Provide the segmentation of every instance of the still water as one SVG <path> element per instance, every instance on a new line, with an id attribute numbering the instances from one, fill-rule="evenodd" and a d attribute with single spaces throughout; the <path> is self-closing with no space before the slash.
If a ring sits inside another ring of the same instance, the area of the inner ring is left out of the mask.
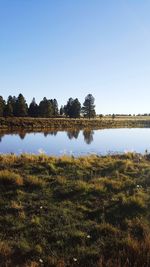
<path id="1" fill-rule="evenodd" d="M 45 153 L 49 155 L 60 155 L 64 154 L 77 156 L 80 155 L 85 155 L 93 153 L 105 155 L 109 153 L 121 153 L 130 151 L 133 152 L 144 153 L 147 149 L 150 153 L 150 128 L 135 128 L 131 129 L 125 128 L 121 129 L 114 129 L 92 130 L 75 130 L 52 132 L 29 133 L 19 132 L 21 133 L 1 134 L 0 137 L 0 153 L 13 153 L 17 154 L 26 153 L 35 153 L 33 154 Z"/>

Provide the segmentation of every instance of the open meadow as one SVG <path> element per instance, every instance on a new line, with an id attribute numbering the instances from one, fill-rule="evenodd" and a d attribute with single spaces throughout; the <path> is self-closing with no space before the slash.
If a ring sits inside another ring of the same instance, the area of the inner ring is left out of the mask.
<path id="1" fill-rule="evenodd" d="M 35 267 L 39 266 L 56 267 L 69 267 L 73 266 L 88 267 L 133 267 L 150 266 L 150 226 L 149 222 L 150 216 L 150 159 L 149 155 L 142 155 L 129 153 L 129 154 L 100 157 L 95 155 L 87 157 L 81 157 L 77 158 L 64 156 L 60 158 L 53 157 L 49 157 L 45 155 L 23 155 L 19 156 L 13 155 L 0 155 L 0 262 L 2 267 Z"/>

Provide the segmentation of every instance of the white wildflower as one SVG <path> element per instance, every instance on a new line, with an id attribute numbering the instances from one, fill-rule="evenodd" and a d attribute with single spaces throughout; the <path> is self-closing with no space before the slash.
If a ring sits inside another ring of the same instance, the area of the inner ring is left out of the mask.
<path id="1" fill-rule="evenodd" d="M 76 262 L 77 262 L 77 258 L 73 258 L 73 261 Z"/>

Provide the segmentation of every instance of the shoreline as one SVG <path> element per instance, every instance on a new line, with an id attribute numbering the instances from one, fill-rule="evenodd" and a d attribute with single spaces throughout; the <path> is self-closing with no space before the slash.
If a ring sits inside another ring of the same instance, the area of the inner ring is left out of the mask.
<path id="1" fill-rule="evenodd" d="M 0 132 L 7 131 L 25 130 L 32 131 L 44 131 L 67 130 L 75 128 L 76 129 L 81 130 L 87 128 L 95 130 L 98 129 L 120 128 L 150 128 L 150 119 L 144 118 L 145 119 L 132 118 L 128 119 L 122 118 L 118 118 L 112 119 L 108 118 L 98 119 L 100 118 L 94 119 L 87 119 L 83 118 L 79 119 L 57 118 L 20 118 L 16 117 L 14 118 L 0 118 Z"/>

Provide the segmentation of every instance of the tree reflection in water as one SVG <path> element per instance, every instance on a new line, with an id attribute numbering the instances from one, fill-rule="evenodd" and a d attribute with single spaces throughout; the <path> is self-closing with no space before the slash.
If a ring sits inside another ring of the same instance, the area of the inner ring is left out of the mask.
<path id="1" fill-rule="evenodd" d="M 90 129 L 85 129 L 84 131 L 83 129 L 84 142 L 85 140 L 86 144 L 91 144 L 93 140 L 94 131 Z"/>
<path id="2" fill-rule="evenodd" d="M 0 142 L 2 141 L 2 137 L 3 138 L 5 134 L 0 134 Z"/>
<path id="3" fill-rule="evenodd" d="M 67 131 L 67 135 L 70 140 L 74 138 L 77 139 L 79 134 L 79 130 L 77 129 L 72 129 Z"/>
<path id="4" fill-rule="evenodd" d="M 47 137 L 49 135 L 56 136 L 58 131 L 54 130 L 53 131 L 47 132 L 48 131 L 44 132 L 44 136 Z"/>
<path id="5" fill-rule="evenodd" d="M 83 132 L 84 140 L 86 144 L 91 144 L 93 140 L 93 137 L 94 131 L 90 129 L 84 129 Z M 78 139 L 80 130 L 78 129 L 70 129 L 64 132 L 68 133 L 67 134 L 67 136 L 71 141 L 74 137 L 74 139 Z M 48 131 L 38 132 L 36 133 L 44 133 L 42 134 L 46 137 L 50 135 L 55 136 L 56 136 L 59 131 L 55 130 Z M 33 133 L 31 132 L 21 131 L 17 132 L 14 132 L 14 134 L 18 133 L 17 134 L 20 138 L 22 140 L 25 138 L 26 134 Z M 0 142 L 2 142 L 2 138 L 6 135 L 3 133 L 1 133 L 0 136 Z M 10 134 L 14 135 L 13 134 L 12 131 Z M 36 132 L 33 132 L 35 134 Z M 8 134 L 7 132 L 6 134 Z"/>
<path id="6" fill-rule="evenodd" d="M 18 134 L 21 140 L 23 140 L 25 138 L 26 134 L 26 132 L 22 131 L 20 132 L 18 133 L 20 134 Z"/>

